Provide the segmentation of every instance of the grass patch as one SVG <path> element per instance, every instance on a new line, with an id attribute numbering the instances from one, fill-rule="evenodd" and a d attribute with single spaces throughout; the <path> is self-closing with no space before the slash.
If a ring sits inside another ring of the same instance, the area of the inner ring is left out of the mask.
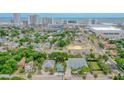
<path id="1" fill-rule="evenodd" d="M 94 71 L 101 70 L 101 69 L 97 63 L 98 62 L 90 62 L 88 63 L 91 70 Z"/>

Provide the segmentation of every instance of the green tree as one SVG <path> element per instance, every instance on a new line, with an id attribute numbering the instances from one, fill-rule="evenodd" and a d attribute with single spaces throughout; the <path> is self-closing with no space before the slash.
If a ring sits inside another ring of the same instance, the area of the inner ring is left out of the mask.
<path id="1" fill-rule="evenodd" d="M 11 65 L 11 67 L 14 71 L 16 68 L 17 63 L 16 60 L 12 59 L 8 60 L 7 59 L 6 65 L 7 63 L 10 67 Z"/>
<path id="2" fill-rule="evenodd" d="M 115 61 L 116 61 L 118 66 L 122 68 L 124 71 L 124 59 L 120 58 L 116 58 Z"/>
<path id="3" fill-rule="evenodd" d="M 79 74 L 84 74 L 90 71 L 91 70 L 87 67 L 85 66 L 81 68 L 79 72 Z"/>
<path id="4" fill-rule="evenodd" d="M 103 58 L 106 62 L 108 60 L 108 56 L 104 54 L 103 57 Z"/>
<path id="5" fill-rule="evenodd" d="M 50 59 L 56 60 L 56 62 L 62 62 L 68 59 L 68 54 L 63 52 L 52 52 L 49 56 Z"/>
<path id="6" fill-rule="evenodd" d="M 63 40 L 59 40 L 57 43 L 57 44 L 59 47 L 63 47 L 68 44 Z"/>
<path id="7" fill-rule="evenodd" d="M 4 64 L 1 72 L 3 74 L 11 74 L 13 71 L 12 67 L 10 65 L 6 64 Z"/>
<path id="8" fill-rule="evenodd" d="M 18 77 L 12 77 L 11 80 L 24 80 L 24 78 Z"/>

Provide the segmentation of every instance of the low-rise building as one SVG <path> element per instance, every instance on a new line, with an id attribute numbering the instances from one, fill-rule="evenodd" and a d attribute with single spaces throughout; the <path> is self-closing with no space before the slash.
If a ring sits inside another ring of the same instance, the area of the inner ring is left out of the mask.
<path id="1" fill-rule="evenodd" d="M 91 31 L 96 34 L 96 36 L 102 37 L 103 38 L 112 39 L 112 40 L 124 38 L 124 31 L 118 28 L 111 26 L 90 26 L 89 30 L 90 28 L 90 32 Z"/>
<path id="2" fill-rule="evenodd" d="M 45 60 L 42 66 L 43 69 L 47 69 L 54 68 L 55 64 L 55 60 Z"/>
<path id="3" fill-rule="evenodd" d="M 34 50 L 39 51 L 41 51 L 42 47 L 41 44 L 37 43 L 39 44 L 34 44 L 33 46 Z"/>
<path id="4" fill-rule="evenodd" d="M 108 42 L 104 42 L 104 48 L 107 49 L 116 49 L 118 47 L 114 44 L 109 44 Z"/>
<path id="5" fill-rule="evenodd" d="M 64 66 L 62 64 L 58 63 L 57 65 L 56 63 L 56 69 L 57 73 L 64 73 Z"/>
<path id="6" fill-rule="evenodd" d="M 65 27 L 63 25 L 59 24 L 49 24 L 48 27 L 48 29 L 57 30 L 63 29 Z"/>
<path id="7" fill-rule="evenodd" d="M 84 66 L 88 66 L 87 65 L 86 59 L 82 58 L 69 58 L 67 62 L 67 66 L 71 68 L 72 69 L 76 69 L 80 68 Z"/>
<path id="8" fill-rule="evenodd" d="M 17 67 L 25 67 L 26 58 L 24 56 L 17 65 Z"/>
<path id="9" fill-rule="evenodd" d="M 26 66 L 23 68 L 25 68 L 25 72 L 32 72 L 33 70 L 33 62 L 30 62 L 24 65 Z"/>

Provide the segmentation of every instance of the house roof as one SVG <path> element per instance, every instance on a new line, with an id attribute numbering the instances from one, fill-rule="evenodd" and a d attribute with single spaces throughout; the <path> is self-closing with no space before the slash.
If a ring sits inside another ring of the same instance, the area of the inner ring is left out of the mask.
<path id="1" fill-rule="evenodd" d="M 70 68 L 75 69 L 81 68 L 83 66 L 87 66 L 87 63 L 85 59 L 83 58 L 69 58 L 67 62 L 67 64 Z"/>
<path id="2" fill-rule="evenodd" d="M 49 68 L 55 65 L 55 60 L 45 60 L 43 64 L 43 67 L 48 68 Z"/>
<path id="3" fill-rule="evenodd" d="M 63 72 L 64 70 L 64 66 L 61 64 L 56 64 L 57 73 L 58 72 Z"/>
<path id="4" fill-rule="evenodd" d="M 25 66 L 25 62 L 26 60 L 24 56 L 18 64 L 18 66 Z"/>
<path id="5" fill-rule="evenodd" d="M 111 30 L 112 31 L 113 30 L 120 31 L 121 29 L 115 27 L 109 26 L 103 26 L 99 27 L 95 26 L 97 27 L 92 27 L 92 29 L 97 30 Z"/>

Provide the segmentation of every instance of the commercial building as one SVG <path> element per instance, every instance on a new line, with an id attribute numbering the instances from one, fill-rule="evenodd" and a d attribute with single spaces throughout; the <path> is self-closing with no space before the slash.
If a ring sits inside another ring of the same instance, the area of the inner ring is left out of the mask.
<path id="1" fill-rule="evenodd" d="M 33 27 L 38 25 L 38 15 L 30 15 L 28 18 L 28 24 Z"/>
<path id="2" fill-rule="evenodd" d="M 21 22 L 21 14 L 19 13 L 14 13 L 13 16 L 13 20 L 14 26 L 20 26 Z"/>
<path id="3" fill-rule="evenodd" d="M 64 26 L 60 24 L 49 24 L 47 28 L 48 29 L 56 30 L 60 30 L 64 28 Z"/>
<path id="4" fill-rule="evenodd" d="M 42 23 L 45 27 L 46 26 L 50 24 L 52 24 L 52 18 L 48 17 L 43 17 L 42 19 Z"/>
<path id="5" fill-rule="evenodd" d="M 52 19 L 52 24 L 57 24 L 62 25 L 63 23 L 63 19 Z"/>
<path id="6" fill-rule="evenodd" d="M 97 24 L 98 21 L 95 19 L 89 19 L 89 25 L 92 25 Z"/>
<path id="7" fill-rule="evenodd" d="M 103 38 L 112 39 L 112 40 L 124 38 L 124 31 L 118 28 L 111 26 L 91 26 L 89 27 L 90 31 L 91 31 L 96 34 L 96 36 L 102 37 Z"/>
<path id="8" fill-rule="evenodd" d="M 22 22 L 23 26 L 24 27 L 28 27 L 28 20 L 27 22 L 26 20 Z"/>

